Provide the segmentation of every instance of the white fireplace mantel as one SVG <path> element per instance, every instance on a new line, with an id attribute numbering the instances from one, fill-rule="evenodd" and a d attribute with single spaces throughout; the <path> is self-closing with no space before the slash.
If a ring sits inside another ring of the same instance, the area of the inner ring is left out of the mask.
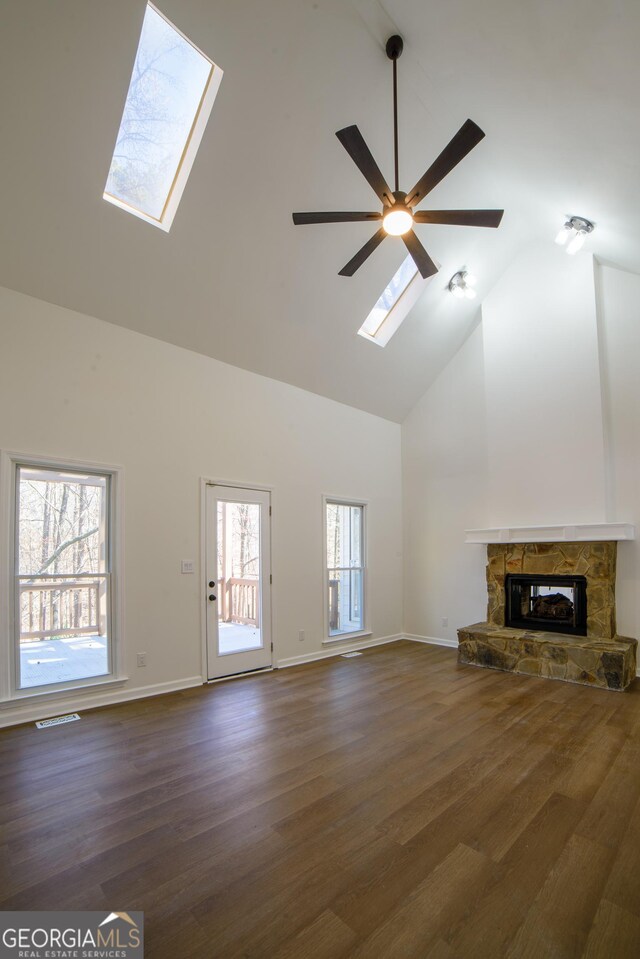
<path id="1" fill-rule="evenodd" d="M 542 542 L 567 542 L 622 541 L 635 539 L 635 528 L 634 524 L 618 523 L 600 523 L 596 524 L 584 524 L 476 529 L 465 531 L 465 542 L 469 544 L 531 543 Z"/>

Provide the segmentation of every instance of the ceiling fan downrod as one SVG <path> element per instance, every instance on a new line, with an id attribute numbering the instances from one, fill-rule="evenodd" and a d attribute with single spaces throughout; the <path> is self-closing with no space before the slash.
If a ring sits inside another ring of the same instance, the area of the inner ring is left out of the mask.
<path id="1" fill-rule="evenodd" d="M 393 64 L 393 102 L 394 124 L 394 148 L 395 182 L 394 190 L 397 194 L 399 190 L 399 162 L 398 139 L 398 117 L 397 94 L 397 62 L 403 51 L 403 39 L 398 35 L 394 35 L 388 39 L 386 46 L 386 54 Z"/>

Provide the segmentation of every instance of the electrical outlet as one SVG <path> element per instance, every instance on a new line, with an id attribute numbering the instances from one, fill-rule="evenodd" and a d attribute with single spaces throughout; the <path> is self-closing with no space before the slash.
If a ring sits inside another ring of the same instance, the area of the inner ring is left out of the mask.
<path id="1" fill-rule="evenodd" d="M 181 562 L 181 574 L 194 574 L 194 561 L 189 559 L 182 559 Z"/>
<path id="2" fill-rule="evenodd" d="M 147 653 L 137 653 L 137 667 L 147 667 Z"/>
<path id="3" fill-rule="evenodd" d="M 299 637 L 298 635 L 299 642 L 304 642 L 305 640 L 305 632 L 304 630 L 300 630 L 299 633 Z"/>
<path id="4" fill-rule="evenodd" d="M 449 623 L 448 617 L 442 617 L 441 623 L 442 627 L 448 627 Z"/>

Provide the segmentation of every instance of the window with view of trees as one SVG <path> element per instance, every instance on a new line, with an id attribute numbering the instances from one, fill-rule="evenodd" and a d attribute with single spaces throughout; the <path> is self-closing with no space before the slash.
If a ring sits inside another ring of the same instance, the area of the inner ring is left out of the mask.
<path id="1" fill-rule="evenodd" d="M 16 660 L 17 688 L 26 689 L 105 676 L 111 673 L 110 625 L 111 591 L 110 508 L 110 474 L 85 473 L 24 465 L 16 465 L 15 555 L 16 559 L 15 580 L 17 651 Z"/>
<path id="2" fill-rule="evenodd" d="M 222 71 L 148 2 L 129 87 L 103 198 L 165 228 L 169 229 L 217 92 Z"/>
<path id="3" fill-rule="evenodd" d="M 329 637 L 363 631 L 365 627 L 364 610 L 365 575 L 364 525 L 365 507 L 361 504 L 353 504 L 328 500 L 325 505 L 326 513 L 326 549 L 328 628 Z"/>

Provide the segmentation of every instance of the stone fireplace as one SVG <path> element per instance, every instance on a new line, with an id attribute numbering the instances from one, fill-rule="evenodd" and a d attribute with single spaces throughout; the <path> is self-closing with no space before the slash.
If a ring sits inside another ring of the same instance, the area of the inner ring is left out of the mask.
<path id="1" fill-rule="evenodd" d="M 636 676 L 636 640 L 617 636 L 615 615 L 616 541 L 587 541 L 583 542 L 491 542 L 487 544 L 487 621 L 458 629 L 458 662 L 618 690 L 624 690 Z"/>

